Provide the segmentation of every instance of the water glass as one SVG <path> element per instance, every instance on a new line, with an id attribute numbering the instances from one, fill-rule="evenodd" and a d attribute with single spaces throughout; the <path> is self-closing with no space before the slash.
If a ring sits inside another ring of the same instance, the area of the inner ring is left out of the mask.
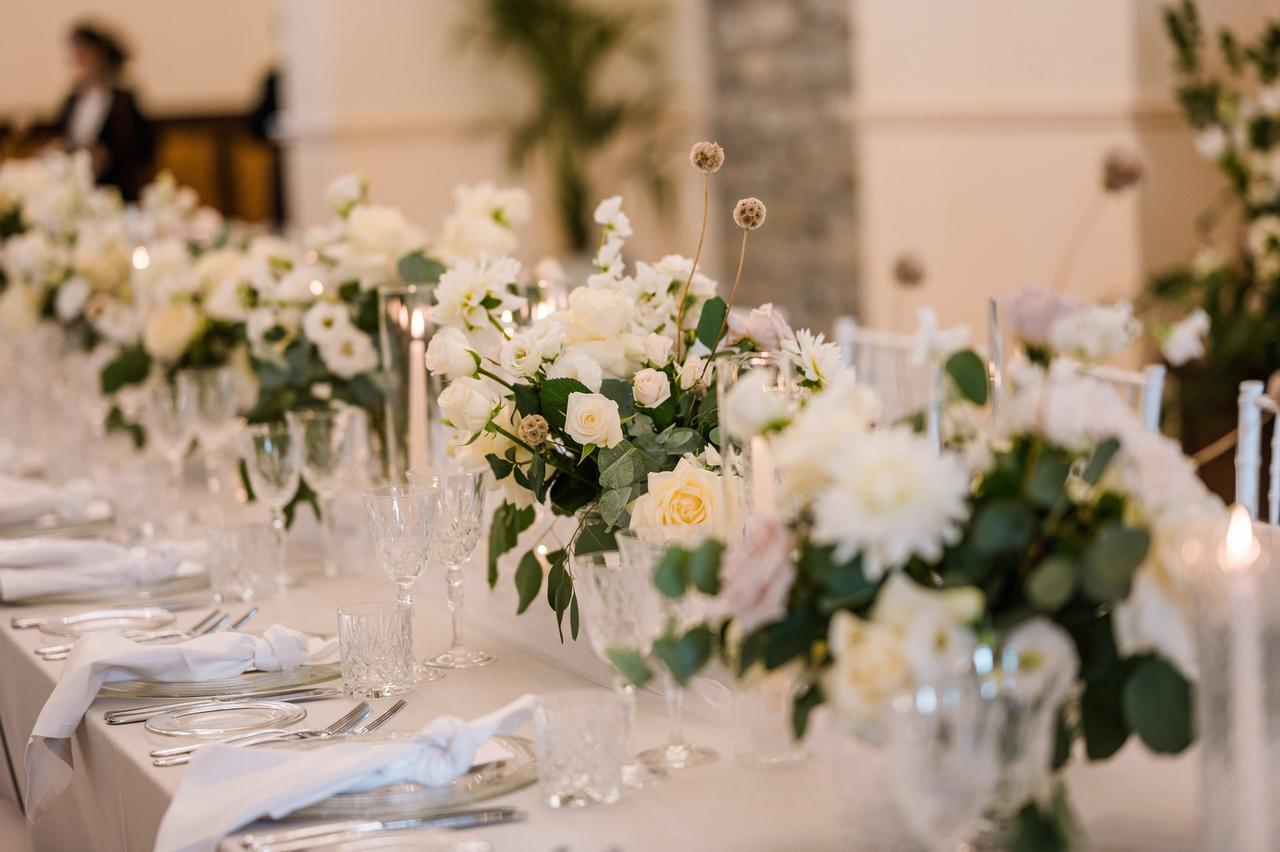
<path id="1" fill-rule="evenodd" d="M 625 751 L 626 711 L 624 701 L 614 693 L 593 689 L 581 689 L 550 694 L 542 697 L 535 715 L 535 735 L 539 783 L 547 803 L 553 808 L 580 807 L 592 803 L 612 804 L 620 799 Z"/>
<path id="2" fill-rule="evenodd" d="M 353 421 L 350 410 L 344 409 L 287 412 L 286 419 L 293 438 L 301 447 L 303 473 L 308 484 L 317 495 L 322 533 L 323 565 L 325 576 L 335 577 L 338 573 L 334 509 L 334 502 L 339 490 L 351 475 L 355 453 Z"/>
<path id="3" fill-rule="evenodd" d="M 733 704 L 735 758 L 739 763 L 756 768 L 792 765 L 805 759 L 807 752 L 803 744 L 795 739 L 792 721 L 794 699 L 798 691 L 795 677 L 788 671 L 775 671 L 735 686 Z"/>
<path id="4" fill-rule="evenodd" d="M 247 601 L 277 592 L 284 586 L 285 573 L 273 530 L 251 523 L 231 523 L 214 527 L 207 535 L 207 568 L 212 589 L 218 602 Z"/>
<path id="5" fill-rule="evenodd" d="M 405 694 L 412 689 L 415 681 L 412 630 L 412 611 L 409 606 L 396 602 L 371 602 L 346 605 L 338 609 L 338 632 L 344 693 L 349 697 L 380 698 Z"/>
<path id="6" fill-rule="evenodd" d="M 145 422 L 148 440 L 169 465 L 171 491 L 175 509 L 181 495 L 182 479 L 184 463 L 194 436 L 193 424 L 194 419 L 191 413 L 192 400 L 178 383 L 160 380 L 151 384 L 148 395 Z"/>
<path id="7" fill-rule="evenodd" d="M 294 438 L 285 424 L 279 422 L 253 425 L 247 429 L 248 453 L 245 461 L 250 485 L 256 498 L 268 506 L 271 518 L 271 527 L 275 534 L 281 562 L 285 553 L 286 529 L 285 508 L 293 498 L 300 484 L 301 472 L 301 445 Z"/>

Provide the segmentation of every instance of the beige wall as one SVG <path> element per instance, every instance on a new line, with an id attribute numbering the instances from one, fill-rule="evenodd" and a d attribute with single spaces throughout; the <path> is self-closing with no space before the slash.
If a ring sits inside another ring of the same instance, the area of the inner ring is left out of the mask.
<path id="1" fill-rule="evenodd" d="M 5 0 L 0 18 L 0 117 L 28 114 L 48 116 L 66 94 L 69 78 L 64 40 L 72 23 L 86 17 L 105 22 L 127 39 L 136 57 L 129 70 L 147 108 L 160 113 L 242 110 L 253 102 L 260 78 L 274 57 L 274 0 L 46 0 Z"/>

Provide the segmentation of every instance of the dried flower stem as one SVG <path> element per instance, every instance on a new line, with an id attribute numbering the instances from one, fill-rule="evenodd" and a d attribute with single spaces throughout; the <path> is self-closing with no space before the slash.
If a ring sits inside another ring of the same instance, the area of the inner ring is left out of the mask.
<path id="1" fill-rule="evenodd" d="M 1096 195 L 1083 213 L 1074 230 L 1049 288 L 1051 293 L 1059 292 L 1064 289 L 1079 253 L 1098 218 L 1103 208 L 1107 196 L 1104 192 Z"/>
<path id="2" fill-rule="evenodd" d="M 700 384 L 705 376 L 707 370 L 714 358 L 727 329 L 728 319 L 732 310 L 744 265 L 747 242 L 747 238 L 750 231 L 744 228 L 742 232 L 742 240 L 738 265 L 734 281 L 727 304 L 726 311 L 713 346 L 707 358 L 698 382 Z"/>
<path id="3" fill-rule="evenodd" d="M 693 277 L 695 276 L 703 247 L 709 212 L 709 193 L 710 173 L 704 173 L 704 202 L 700 232 L 690 273 L 682 292 L 678 306 L 676 334 L 676 362 L 680 361 L 683 347 L 683 325 L 687 307 L 687 299 Z"/>

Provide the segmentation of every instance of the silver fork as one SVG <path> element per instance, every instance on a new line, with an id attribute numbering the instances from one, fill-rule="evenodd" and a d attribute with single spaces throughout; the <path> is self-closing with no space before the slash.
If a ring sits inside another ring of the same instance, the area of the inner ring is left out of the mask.
<path id="1" fill-rule="evenodd" d="M 362 702 L 349 712 L 326 728 L 291 731 L 279 729 L 259 732 L 222 741 L 223 744 L 245 747 L 270 742 L 323 738 L 344 734 L 348 732 L 371 714 L 371 706 L 366 702 Z M 159 767 L 176 766 L 188 763 L 193 753 L 209 743 L 203 743 L 152 751 L 153 765 Z"/>
<path id="2" fill-rule="evenodd" d="M 219 609 L 215 609 L 188 630 L 124 631 L 123 636 L 138 642 L 161 641 L 168 639 L 203 635 L 217 629 L 231 618 Z M 74 647 L 74 642 L 39 647 L 34 651 L 48 662 L 65 659 Z"/>

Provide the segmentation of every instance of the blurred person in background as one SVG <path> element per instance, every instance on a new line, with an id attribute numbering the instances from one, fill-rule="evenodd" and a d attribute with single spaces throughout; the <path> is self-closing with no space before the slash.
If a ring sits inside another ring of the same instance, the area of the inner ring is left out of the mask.
<path id="1" fill-rule="evenodd" d="M 153 127 L 139 109 L 134 93 L 121 86 L 121 75 L 128 58 L 127 51 L 117 38 L 99 26 L 82 23 L 73 27 L 69 38 L 70 60 L 74 77 L 73 90 L 63 103 L 56 121 L 57 134 L 68 150 L 86 150 L 90 152 L 98 184 L 116 186 L 126 200 L 135 200 L 140 189 L 151 177 L 155 147 Z"/>

